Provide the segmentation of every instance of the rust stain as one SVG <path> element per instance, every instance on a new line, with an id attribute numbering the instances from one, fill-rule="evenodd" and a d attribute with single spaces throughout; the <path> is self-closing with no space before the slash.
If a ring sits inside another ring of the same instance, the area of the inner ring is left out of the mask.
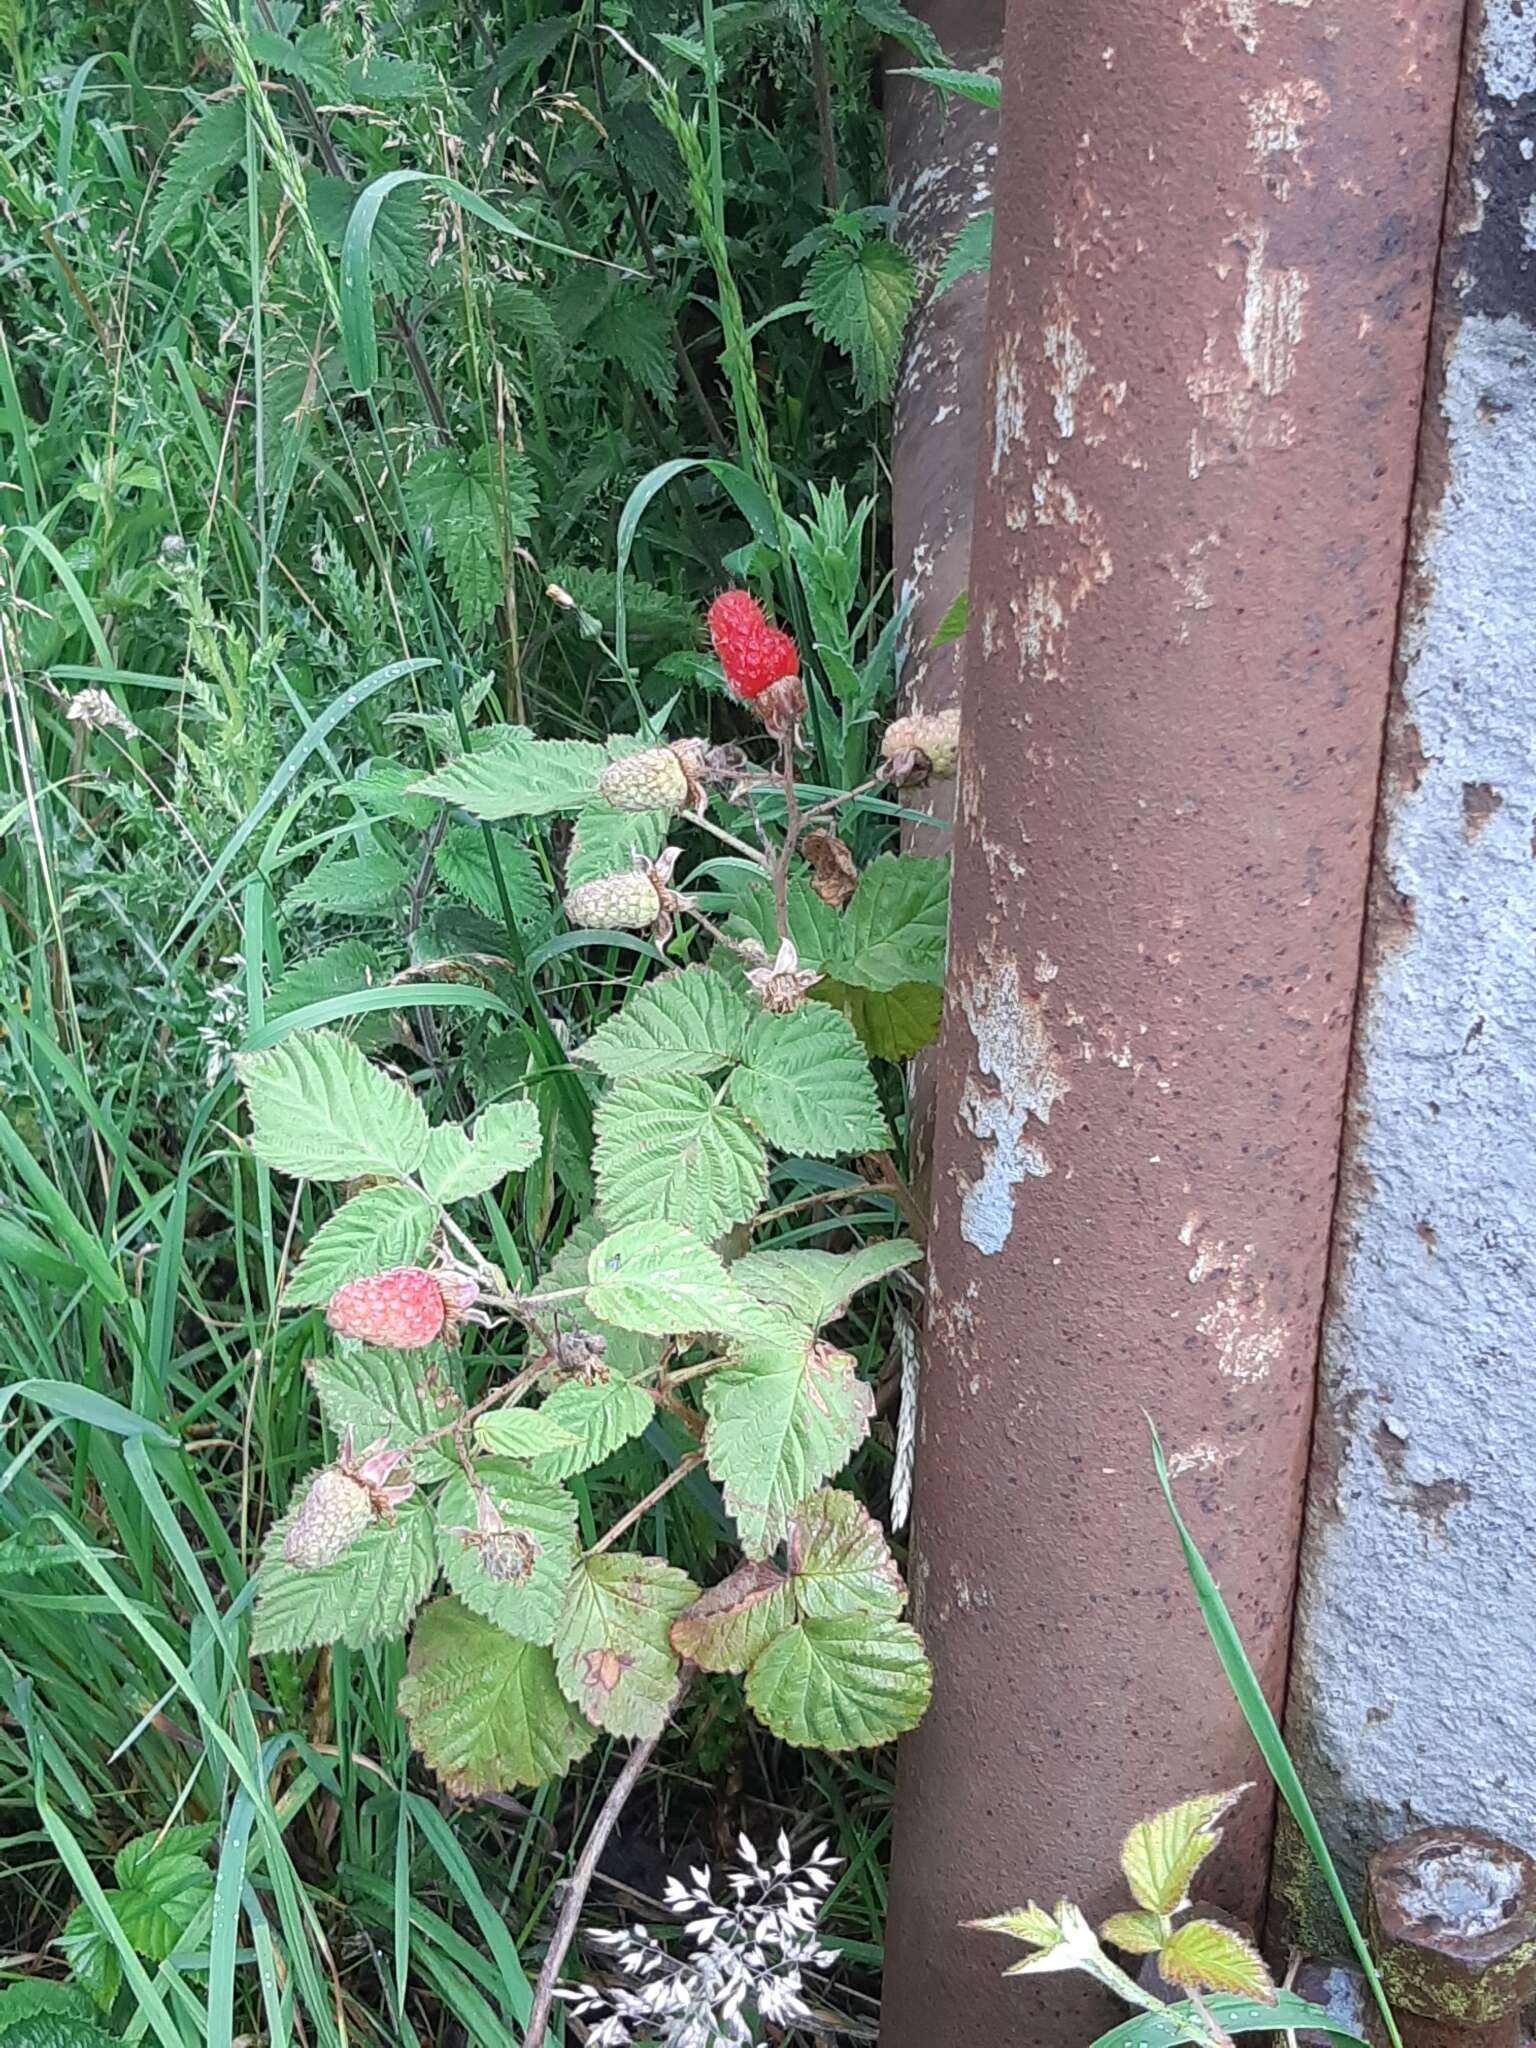
<path id="1" fill-rule="evenodd" d="M 1408 1440 L 1396 1432 L 1384 1417 L 1378 1422 L 1371 1439 L 1373 1448 L 1389 1478 L 1397 1489 L 1403 1505 L 1421 1520 L 1427 1534 L 1442 1542 L 1446 1540 L 1446 1521 L 1451 1510 L 1470 1501 L 1473 1496 L 1471 1486 L 1463 1480 L 1444 1477 L 1423 1481 L 1409 1478 L 1406 1468 Z"/>
<path id="2" fill-rule="evenodd" d="M 1503 797 L 1488 782 L 1470 781 L 1462 784 L 1461 799 L 1463 837 L 1469 841 L 1476 839 L 1488 822 L 1503 806 Z"/>

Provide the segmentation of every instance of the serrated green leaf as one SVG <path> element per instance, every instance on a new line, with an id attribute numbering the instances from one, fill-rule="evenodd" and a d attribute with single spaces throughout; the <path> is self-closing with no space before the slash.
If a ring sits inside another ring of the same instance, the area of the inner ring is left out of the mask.
<path id="1" fill-rule="evenodd" d="M 683 1228 L 667 1223 L 642 1223 L 615 1230 L 594 1247 L 588 1260 L 588 1307 L 594 1316 L 652 1336 L 712 1332 L 727 1336 L 771 1331 L 773 1319 L 746 1295 L 714 1252 Z"/>
<path id="2" fill-rule="evenodd" d="M 899 1615 L 906 1602 L 906 1589 L 881 1527 L 852 1494 L 826 1488 L 805 1499 L 795 1511 L 788 1534 L 788 1558 L 793 1595 L 801 1615 L 808 1619 L 824 1619 L 868 1613 Z"/>
<path id="3" fill-rule="evenodd" d="M 1122 1844 L 1120 1862 L 1136 1904 L 1151 1912 L 1173 1915 L 1184 1905 L 1192 1876 L 1221 1839 L 1215 1824 L 1247 1787 L 1226 1793 L 1198 1796 L 1141 1821 L 1128 1832 Z"/>
<path id="4" fill-rule="evenodd" d="M 288 909 L 312 907 L 326 914 L 353 916 L 382 915 L 392 910 L 409 880 L 406 868 L 393 854 L 377 850 L 354 856 L 332 859 L 315 868 L 285 899 Z"/>
<path id="5" fill-rule="evenodd" d="M 294 963 L 275 979 L 266 999 L 268 1022 L 327 998 L 387 985 L 392 969 L 374 947 L 356 938 L 342 941 Z M 389 1011 L 375 1011 L 352 1018 L 338 1028 L 364 1051 L 379 1051 L 396 1036 L 397 1020 Z"/>
<path id="6" fill-rule="evenodd" d="M 838 979 L 858 987 L 886 992 L 911 982 L 942 983 L 945 964 L 950 874 L 949 856 L 883 855 L 877 858 L 865 871 L 842 919 L 833 971 Z"/>
<path id="7" fill-rule="evenodd" d="M 475 1426 L 476 1443 L 493 1455 L 527 1462 L 569 1451 L 576 1446 L 577 1439 L 555 1419 L 550 1418 L 544 1408 L 513 1407 L 494 1410 L 479 1418 Z"/>
<path id="8" fill-rule="evenodd" d="M 630 1380 L 654 1374 L 664 1349 L 660 1338 L 631 1330 L 598 1316 L 588 1299 L 580 1299 L 561 1304 L 561 1320 L 602 1337 L 606 1346 L 605 1365 L 611 1380 Z M 543 1287 L 552 1292 L 588 1286 L 590 1254 L 609 1234 L 606 1220 L 594 1209 L 569 1233 L 544 1276 Z"/>
<path id="9" fill-rule="evenodd" d="M 430 1589 L 437 1570 L 431 1513 L 418 1496 L 398 1507 L 392 1520 L 380 1518 L 367 1527 L 336 1562 L 316 1570 L 296 1569 L 281 1558 L 282 1543 L 299 1509 L 299 1502 L 274 1526 L 263 1550 L 252 1636 L 252 1654 L 301 1650 L 316 1644 L 340 1642 L 354 1648 L 403 1634 Z"/>
<path id="10" fill-rule="evenodd" d="M 118 1870 L 120 1889 L 112 1896 L 117 1922 L 139 1956 L 157 1964 L 171 1955 L 200 1912 L 213 1899 L 214 1875 L 201 1854 L 169 1847 L 142 1853 L 130 1866 L 128 1876 Z"/>
<path id="11" fill-rule="evenodd" d="M 362 56 L 349 59 L 345 67 L 345 92 L 349 102 L 367 101 L 379 105 L 435 98 L 442 90 L 442 80 L 435 67 L 374 48 Z"/>
<path id="12" fill-rule="evenodd" d="M 786 895 L 786 920 L 802 969 L 828 971 L 837 954 L 841 914 L 816 897 L 804 875 L 791 876 Z M 732 937 L 756 939 L 771 960 L 778 948 L 775 904 L 771 886 L 753 882 L 737 899 L 726 926 Z"/>
<path id="13" fill-rule="evenodd" d="M 870 1387 L 859 1379 L 853 1356 L 802 1336 L 795 1341 L 744 1346 L 736 1362 L 704 1381 L 703 1401 L 709 1420 L 704 1441 L 709 1471 L 723 1489 L 726 1508 L 736 1520 L 743 1548 L 749 1556 L 764 1557 L 785 1540 L 793 1513 L 806 1496 L 841 1469 L 866 1435 L 874 1406 Z"/>
<path id="14" fill-rule="evenodd" d="M 500 894 L 483 830 L 471 824 L 449 825 L 434 855 L 434 874 L 445 889 L 498 925 L 503 917 Z M 496 854 L 516 927 L 525 934 L 542 932 L 549 924 L 552 896 L 530 850 L 513 843 L 507 834 L 496 834 Z"/>
<path id="15" fill-rule="evenodd" d="M 435 446 L 419 456 L 403 480 L 405 499 L 413 518 L 429 533 L 431 546 L 443 566 L 461 625 L 466 632 L 478 632 L 505 594 L 507 549 L 528 536 L 538 509 L 538 484 L 530 462 L 516 450 L 480 445 L 465 463 L 453 449 Z M 441 794 L 429 784 L 422 784 L 420 793 Z M 476 812 L 476 816 L 514 815 L 510 812 Z"/>
<path id="16" fill-rule="evenodd" d="M 471 1131 L 452 1123 L 432 1129 L 420 1171 L 423 1183 L 434 1202 L 448 1204 L 492 1190 L 508 1173 L 524 1171 L 540 1157 L 542 1142 L 538 1111 L 530 1101 L 494 1104 L 479 1112 Z"/>
<path id="17" fill-rule="evenodd" d="M 842 349 L 850 358 L 859 392 L 866 404 L 887 399 L 893 390 L 904 328 L 916 288 L 911 259 L 894 242 L 878 237 L 855 245 L 840 238 L 824 244 L 807 271 L 804 289 L 811 325 L 820 336 Z"/>
<path id="18" fill-rule="evenodd" d="M 967 275 L 986 272 L 990 269 L 993 228 L 993 211 L 987 209 L 972 216 L 959 231 L 952 242 L 934 284 L 932 296 L 936 301 Z"/>
<path id="19" fill-rule="evenodd" d="M 898 0 L 853 0 L 854 11 L 880 33 L 902 43 L 925 67 L 945 67 L 945 53 L 934 30 L 912 13 Z"/>
<path id="20" fill-rule="evenodd" d="M 595 1119 L 594 1169 L 604 1214 L 618 1227 L 655 1218 L 681 1225 L 706 1241 L 751 1218 L 763 1204 L 767 1187 L 767 1158 L 759 1138 L 700 1080 L 687 1074 L 628 1079 L 616 1085 L 601 1104 Z"/>
<path id="21" fill-rule="evenodd" d="M 744 1049 L 744 1063 L 729 1076 L 729 1098 L 772 1144 L 784 1151 L 818 1157 L 887 1148 L 891 1141 L 865 1053 L 847 1017 L 827 1005 L 809 1005 L 784 1016 L 765 1011 L 752 1023 Z"/>
<path id="22" fill-rule="evenodd" d="M 654 1404 L 644 1390 L 616 1376 L 589 1386 L 573 1381 L 555 1389 L 538 1411 L 571 1438 L 569 1446 L 543 1453 L 536 1461 L 535 1470 L 544 1478 L 563 1479 L 599 1463 L 615 1450 L 645 1430 L 655 1413 Z"/>
<path id="23" fill-rule="evenodd" d="M 671 1625 L 672 1647 L 705 1670 L 717 1672 L 745 1672 L 768 1643 L 794 1623 L 795 1609 L 789 1578 L 768 1561 L 746 1560 L 725 1579 L 705 1592 Z"/>
<path id="24" fill-rule="evenodd" d="M 510 1636 L 454 1599 L 441 1599 L 428 1606 L 418 1619 L 398 1700 L 415 1746 L 454 1795 L 469 1796 L 536 1785 L 561 1774 L 590 1747 L 597 1733 L 560 1693 L 551 1650 Z"/>
<path id="25" fill-rule="evenodd" d="M 399 1267 L 419 1264 L 437 1220 L 437 1213 L 415 1188 L 399 1183 L 383 1183 L 363 1190 L 328 1218 L 310 1242 L 282 1295 L 286 1306 L 295 1307 L 325 1303 L 338 1288 L 355 1279 Z"/>
<path id="26" fill-rule="evenodd" d="M 589 323 L 582 338 L 584 345 L 606 361 L 616 362 L 667 411 L 672 407 L 676 393 L 677 365 L 671 342 L 671 324 L 665 305 L 655 296 L 654 287 L 617 288 Z"/>
<path id="27" fill-rule="evenodd" d="M 95 2011 L 94 2002 L 82 1988 L 42 1978 L 28 1978 L 0 1990 L 0 2039 L 15 2035 L 13 2048 L 42 2048 L 43 2036 L 29 2028 L 22 2033 L 21 2023 L 45 2019 L 58 2023 L 75 2022 L 75 2027 L 48 2039 L 48 2048 L 105 2048 L 114 2037 L 90 2031 Z"/>
<path id="28" fill-rule="evenodd" d="M 754 1012 L 744 998 L 719 974 L 706 967 L 696 966 L 670 973 L 649 982 L 575 1051 L 574 1057 L 595 1066 L 610 1080 L 668 1075 L 708 1075 L 739 1059 Z"/>
<path id="29" fill-rule="evenodd" d="M 426 1115 L 411 1091 L 373 1066 L 351 1042 L 328 1030 L 292 1035 L 267 1050 L 242 1056 L 237 1062 L 252 1120 L 252 1150 L 265 1165 L 301 1178 L 336 1180 L 375 1175 L 406 1176 L 417 1170 L 425 1154 L 428 1134 Z"/>
<path id="30" fill-rule="evenodd" d="M 1100 1929 L 1101 1939 L 1126 1952 L 1139 1955 L 1153 1954 L 1162 1946 L 1167 1924 L 1160 1915 L 1139 1910 L 1111 1915 Z"/>
<path id="31" fill-rule="evenodd" d="M 311 1360 L 306 1369 L 323 1415 L 338 1438 L 350 1431 L 357 1456 L 379 1445 L 396 1448 L 412 1443 L 454 1419 L 464 1405 L 454 1366 L 440 1345 L 427 1352 L 398 1352 L 341 1341 L 332 1357 Z M 457 1467 L 449 1439 L 443 1439 L 411 1455 L 411 1477 L 428 1482 Z"/>
<path id="32" fill-rule="evenodd" d="M 567 891 L 587 881 L 631 868 L 637 855 L 653 860 L 664 846 L 670 819 L 666 812 L 626 812 L 603 803 L 589 805 L 578 813 L 565 867 L 564 884 Z"/>
<path id="33" fill-rule="evenodd" d="M 977 1930 L 1003 1933 L 1028 1945 L 1047 1952 L 1061 1943 L 1062 1934 L 1053 1915 L 1031 1901 L 1026 1907 L 1001 1914 L 969 1920 L 962 1924 Z"/>
<path id="34" fill-rule="evenodd" d="M 942 1016 L 943 992 L 940 986 L 917 982 L 907 983 L 888 991 L 871 991 L 828 978 L 816 984 L 810 992 L 810 999 L 827 1003 L 847 1016 L 865 1050 L 873 1057 L 899 1062 L 910 1058 L 937 1039 Z"/>
<path id="35" fill-rule="evenodd" d="M 1212 1921 L 1193 1919 L 1178 1927 L 1158 1953 L 1158 1971 L 1169 1982 L 1190 1989 L 1246 1996 L 1273 2005 L 1276 1996 L 1274 1982 L 1258 1950 L 1235 1931 Z"/>
<path id="36" fill-rule="evenodd" d="M 251 53 L 258 64 L 300 80 L 325 101 L 338 102 L 344 97 L 346 88 L 340 45 L 335 29 L 329 23 L 317 22 L 304 27 L 293 40 L 258 24 L 247 31 Z"/>
<path id="37" fill-rule="evenodd" d="M 772 1732 L 791 1744 L 836 1752 L 884 1743 L 915 1726 L 927 1708 L 933 1678 L 919 1636 L 908 1624 L 882 1615 L 799 1622 L 762 1650 L 746 1676 L 747 1704 Z"/>
<path id="38" fill-rule="evenodd" d="M 121 1982 L 121 1964 L 119 1956 L 109 1937 L 98 1924 L 90 1908 L 83 1901 L 72 1910 L 56 1943 L 66 1959 L 72 1974 L 98 2008 L 108 2012 L 114 2004 Z M 115 1904 L 115 1891 L 109 1888 L 105 1895 L 109 1907 Z"/>
<path id="39" fill-rule="evenodd" d="M 414 787 L 416 791 L 459 806 L 482 820 L 495 821 L 518 816 L 536 817 L 578 810 L 595 798 L 599 778 L 609 758 L 602 747 L 585 741 L 540 741 L 516 732 L 486 748 L 463 755 Z"/>
<path id="40" fill-rule="evenodd" d="M 146 247 L 152 248 L 166 239 L 182 221 L 207 205 L 220 176 L 243 156 L 246 138 L 245 107 L 239 95 L 206 104 L 193 123 L 174 145 L 144 231 Z"/>
<path id="41" fill-rule="evenodd" d="M 618 1737 L 645 1738 L 662 1728 L 677 1688 L 679 1661 L 668 1634 L 672 1621 L 693 1601 L 698 1589 L 686 1574 L 658 1558 L 606 1553 L 581 1560 L 571 1577 L 554 1639 L 557 1678 L 565 1695 L 597 1726 Z"/>
<path id="42" fill-rule="evenodd" d="M 0 2038 L 4 2048 L 119 2048 L 121 2036 L 107 2033 L 74 2013 L 36 2011 L 9 2024 L 0 2014 L 0 2025 L 4 2030 Z M 110 1959 L 115 1966 L 118 1959 L 113 1953 Z"/>
<path id="43" fill-rule="evenodd" d="M 403 187 L 376 220 L 371 239 L 374 289 L 404 299 L 421 290 L 429 276 L 428 229 L 421 186 Z M 306 172 L 305 191 L 312 222 L 322 246 L 339 257 L 349 219 L 362 189 L 344 179 L 310 169 Z"/>
<path id="44" fill-rule="evenodd" d="M 401 821 L 420 831 L 428 830 L 434 822 L 436 810 L 430 799 L 412 795 L 411 790 L 418 772 L 392 759 L 375 759 L 344 785 L 342 792 L 372 818 Z"/>
<path id="45" fill-rule="evenodd" d="M 494 1458 L 476 1461 L 474 1487 L 460 1470 L 444 1486 L 436 1506 L 438 1549 L 445 1578 L 468 1607 L 524 1641 L 550 1643 L 575 1555 L 576 1500 L 561 1486 L 538 1477 L 514 1461 Z M 495 1536 L 484 1545 L 477 1542 L 479 1497 L 485 1495 L 509 1532 L 503 1562 L 498 1563 Z"/>
<path id="46" fill-rule="evenodd" d="M 841 1254 L 812 1251 L 772 1251 L 749 1254 L 733 1263 L 731 1274 L 754 1299 L 809 1334 L 841 1316 L 856 1293 L 895 1272 L 920 1261 L 923 1248 L 911 1240 L 901 1238 L 866 1245 L 853 1252 Z"/>
<path id="47" fill-rule="evenodd" d="M 912 77 L 996 111 L 1001 106 L 1001 77 L 994 72 L 958 69 L 938 64 L 896 68 L 892 75 Z"/>

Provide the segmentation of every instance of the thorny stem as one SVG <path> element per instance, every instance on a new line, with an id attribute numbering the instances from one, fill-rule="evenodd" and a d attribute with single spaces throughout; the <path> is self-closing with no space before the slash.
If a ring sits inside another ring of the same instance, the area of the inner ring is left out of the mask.
<path id="1" fill-rule="evenodd" d="M 629 1797 L 655 1751 L 665 1727 L 634 1745 L 593 1826 L 565 1889 L 553 1936 L 539 1973 L 524 2038 L 529 2048 L 543 2048 L 557 1980 L 574 1937 L 600 1857 Z M 695 1667 L 685 1661 L 668 1717 L 675 1714 L 691 1683 Z"/>
<path id="2" fill-rule="evenodd" d="M 643 1515 L 704 1462 L 704 1452 L 697 1451 L 687 1454 L 669 1474 L 638 1503 L 617 1521 L 585 1554 L 589 1558 L 602 1553 L 620 1536 L 641 1519 Z"/>

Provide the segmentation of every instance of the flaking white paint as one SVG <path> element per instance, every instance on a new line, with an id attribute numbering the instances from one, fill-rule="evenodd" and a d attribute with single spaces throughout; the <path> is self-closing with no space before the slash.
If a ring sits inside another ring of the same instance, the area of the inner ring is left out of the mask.
<path id="1" fill-rule="evenodd" d="M 1030 1132 L 1031 1118 L 1043 1129 L 1068 1085 L 1046 1021 L 1046 996 L 1024 990 L 1016 958 L 984 952 L 958 982 L 960 1005 L 972 1035 L 973 1056 L 960 1107 L 960 1119 L 982 1147 L 981 1171 L 964 1185 L 960 1229 L 967 1242 L 989 1257 L 1002 1250 L 1012 1233 L 1016 1190 L 1026 1179 L 1050 1173 L 1050 1162 Z"/>

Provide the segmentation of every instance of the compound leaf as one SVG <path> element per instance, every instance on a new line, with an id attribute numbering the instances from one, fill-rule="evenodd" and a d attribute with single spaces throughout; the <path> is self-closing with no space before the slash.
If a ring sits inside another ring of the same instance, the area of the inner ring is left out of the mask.
<path id="1" fill-rule="evenodd" d="M 581 741 L 540 741 L 515 730 L 492 746 L 460 756 L 432 776 L 414 785 L 416 792 L 459 806 L 481 820 L 494 821 L 514 817 L 535 817 L 579 809 L 596 797 L 598 780 L 609 757 L 599 744 Z"/>
<path id="2" fill-rule="evenodd" d="M 747 1555 L 763 1557 L 785 1539 L 793 1512 L 805 1496 L 842 1468 L 867 1433 L 873 1405 L 870 1387 L 858 1378 L 854 1357 L 802 1335 L 786 1341 L 744 1346 L 736 1362 L 705 1380 L 703 1400 L 709 1419 L 704 1442 L 710 1472 L 723 1489 L 726 1508 L 734 1517 Z"/>
<path id="3" fill-rule="evenodd" d="M 749 1254 L 733 1263 L 732 1276 L 761 1305 L 811 1333 L 842 1316 L 856 1292 L 923 1258 L 922 1248 L 912 1240 L 900 1238 L 866 1245 L 853 1252 L 838 1254 L 815 1251 L 771 1251 Z"/>
<path id="4" fill-rule="evenodd" d="M 510 1459 L 483 1459 L 475 1465 L 475 1485 L 460 1469 L 446 1483 L 436 1504 L 437 1546 L 444 1577 L 469 1608 L 520 1639 L 546 1644 L 551 1641 L 575 1555 L 576 1500 L 561 1486 L 540 1478 Z M 500 1526 L 488 1531 L 482 1520 L 482 1501 L 494 1510 Z"/>
<path id="5" fill-rule="evenodd" d="M 563 1479 L 597 1464 L 645 1429 L 655 1414 L 654 1404 L 644 1390 L 618 1377 L 586 1385 L 574 1380 L 555 1389 L 538 1411 L 567 1436 L 569 1444 L 540 1454 L 534 1467 L 543 1478 Z"/>
<path id="6" fill-rule="evenodd" d="M 826 1488 L 805 1499 L 796 1510 L 789 1532 L 788 1555 L 794 1596 L 801 1615 L 808 1619 L 826 1619 L 865 1614 L 899 1615 L 906 1599 L 906 1589 L 881 1527 L 856 1498 L 845 1492 Z"/>
<path id="7" fill-rule="evenodd" d="M 674 1223 L 631 1224 L 610 1234 L 592 1249 L 588 1264 L 588 1309 L 597 1317 L 643 1333 L 658 1335 L 713 1332 L 726 1336 L 772 1333 L 776 1320 L 751 1300 L 710 1247 Z"/>
<path id="8" fill-rule="evenodd" d="M 1246 1785 L 1227 1793 L 1198 1796 L 1159 1813 L 1133 1826 L 1123 1841 L 1120 1860 L 1129 1888 L 1138 1905 L 1151 1912 L 1172 1915 L 1184 1906 L 1192 1876 L 1221 1839 L 1214 1825 L 1246 1789 Z"/>
<path id="9" fill-rule="evenodd" d="M 508 1173 L 527 1170 L 540 1156 L 542 1142 L 538 1112 L 531 1102 L 519 1101 L 489 1105 L 478 1114 L 471 1132 L 458 1124 L 445 1124 L 432 1128 L 421 1170 L 422 1181 L 435 1202 L 447 1204 L 490 1191 Z"/>
<path id="10" fill-rule="evenodd" d="M 787 1152 L 823 1157 L 888 1147 L 891 1142 L 866 1055 L 849 1020 L 838 1010 L 814 1003 L 784 1016 L 763 1012 L 748 1031 L 743 1064 L 730 1075 L 729 1090 L 732 1100 L 773 1145 Z"/>
<path id="11" fill-rule="evenodd" d="M 353 1648 L 402 1634 L 431 1587 L 436 1572 L 431 1513 L 418 1496 L 398 1507 L 392 1520 L 381 1517 L 368 1526 L 335 1562 L 317 1569 L 297 1569 L 280 1556 L 283 1541 L 299 1509 L 299 1502 L 274 1526 L 263 1551 L 252 1636 L 252 1654 L 301 1650 L 315 1644 L 339 1642 Z"/>
<path id="12" fill-rule="evenodd" d="M 337 1289 L 355 1279 L 420 1262 L 438 1218 L 432 1206 L 412 1186 L 387 1182 L 364 1189 L 328 1218 L 310 1242 L 283 1293 L 289 1307 L 325 1303 Z"/>
<path id="13" fill-rule="evenodd" d="M 744 1673 L 770 1641 L 782 1633 L 796 1618 L 790 1579 L 775 1565 L 766 1561 L 746 1560 L 725 1579 L 706 1591 L 672 1623 L 671 1638 L 673 1648 L 707 1671 Z"/>
<path id="14" fill-rule="evenodd" d="M 599 1197 L 606 1215 L 618 1227 L 656 1219 L 677 1223 L 707 1241 L 754 1215 L 765 1200 L 768 1161 L 761 1142 L 703 1081 L 688 1075 L 658 1076 L 621 1081 L 604 1100 L 595 1119 L 597 1141 L 594 1157 Z"/>
<path id="15" fill-rule="evenodd" d="M 610 1080 L 714 1073 L 739 1059 L 753 1013 L 746 1001 L 723 977 L 706 967 L 696 966 L 658 977 L 635 994 L 575 1052 L 575 1057 L 596 1067 Z"/>
<path id="16" fill-rule="evenodd" d="M 1177 1928 L 1158 1953 L 1158 1970 L 1166 1980 L 1183 1988 L 1243 1995 L 1271 2004 L 1276 2000 L 1274 1982 L 1259 1952 L 1238 1933 L 1215 1922 L 1193 1918 Z"/>

